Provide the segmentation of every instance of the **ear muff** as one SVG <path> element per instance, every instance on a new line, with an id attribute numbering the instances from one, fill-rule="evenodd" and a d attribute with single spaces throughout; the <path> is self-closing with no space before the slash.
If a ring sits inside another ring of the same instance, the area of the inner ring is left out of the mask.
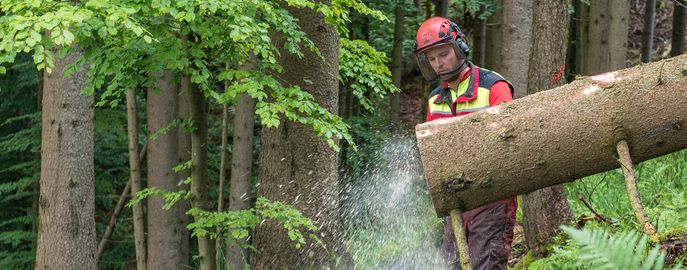
<path id="1" fill-rule="evenodd" d="M 466 58 L 469 56 L 470 48 L 466 42 L 466 39 L 464 34 L 460 29 L 456 23 L 452 22 L 451 23 L 451 29 L 457 33 L 456 42 L 459 48 L 464 54 Z"/>

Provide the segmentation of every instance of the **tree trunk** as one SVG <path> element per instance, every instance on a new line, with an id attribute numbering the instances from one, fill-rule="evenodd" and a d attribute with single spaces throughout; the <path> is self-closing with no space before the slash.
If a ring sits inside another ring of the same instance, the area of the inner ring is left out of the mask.
<path id="1" fill-rule="evenodd" d="M 394 40 L 392 56 L 392 78 L 394 85 L 400 89 L 403 89 L 401 84 L 402 80 L 403 62 L 402 64 L 403 56 L 404 22 L 404 12 L 402 6 L 397 6 L 394 12 L 395 16 L 394 31 Z M 399 122 L 400 102 L 400 98 L 401 92 L 395 94 L 391 94 L 391 118 L 393 122 Z"/>
<path id="2" fill-rule="evenodd" d="M 687 25 L 687 17 L 685 13 L 687 13 L 687 0 L 676 0 L 674 3 L 673 17 L 672 34 L 671 43 L 671 47 L 670 56 L 676 56 L 681 54 L 684 52 L 685 44 L 685 32 Z"/>
<path id="3" fill-rule="evenodd" d="M 236 113 L 234 121 L 233 146 L 231 170 L 229 211 L 245 210 L 251 207 L 251 187 L 250 180 L 252 175 L 254 126 L 255 106 L 255 101 L 247 94 L 241 94 L 236 107 Z M 227 259 L 227 269 L 239 270 L 244 268 L 248 258 L 245 250 L 240 247 L 236 241 L 233 241 L 228 244 L 226 255 Z M 246 243 L 245 239 L 242 239 L 237 242 Z"/>
<path id="4" fill-rule="evenodd" d="M 175 120 L 177 105 L 177 95 L 178 87 L 174 81 L 174 73 L 163 71 L 151 74 L 156 83 L 157 91 L 152 88 L 148 89 L 146 102 L 147 114 L 147 132 L 149 140 L 147 149 L 148 157 L 147 168 L 149 188 L 155 188 L 165 191 L 177 191 L 176 181 L 176 175 L 172 168 L 176 166 L 178 139 L 177 129 L 172 129 L 166 132 L 160 132 L 160 130 L 169 127 Z M 168 210 L 162 209 L 165 202 L 161 196 L 149 196 L 147 200 L 147 223 L 148 269 L 176 269 L 179 265 L 180 253 L 179 232 L 172 224 L 177 224 L 178 214 L 178 209 L 174 207 Z M 153 138 L 153 134 L 157 134 L 157 138 Z"/>
<path id="5" fill-rule="evenodd" d="M 569 59 L 575 63 L 570 69 L 575 75 L 580 74 L 585 74 L 588 65 L 587 62 L 589 57 L 587 55 L 589 51 L 589 26 L 590 22 L 589 17 L 589 5 L 582 0 L 577 0 L 575 7 L 575 11 L 573 19 L 575 24 L 575 33 L 570 37 L 574 37 L 575 46 L 574 51 L 574 59 Z"/>
<path id="6" fill-rule="evenodd" d="M 501 37 L 504 42 L 500 43 L 500 65 L 497 71 L 514 85 L 514 98 L 519 98 L 527 95 L 527 77 L 529 67 L 530 51 L 532 36 L 532 0 L 502 0 L 504 8 L 501 15 Z"/>
<path id="7" fill-rule="evenodd" d="M 644 22 L 643 30 L 642 34 L 642 38 L 641 59 L 643 63 L 651 62 L 652 58 L 653 39 L 654 33 L 655 9 L 656 4 L 656 0 L 647 0 L 645 5 Z"/>
<path id="8" fill-rule="evenodd" d="M 217 212 L 220 213 L 224 211 L 224 188 L 226 177 L 226 171 L 228 140 L 229 111 L 229 105 L 226 103 L 222 105 L 222 114 L 221 135 L 220 158 L 220 163 L 218 185 L 218 192 Z M 221 258 L 220 254 L 224 240 L 223 228 L 217 227 L 217 237 L 215 240 L 215 246 L 216 258 Z M 225 94 L 228 87 L 228 82 L 226 80 L 224 84 Z M 225 69 L 229 70 L 229 63 L 225 63 Z M 229 263 L 228 258 L 226 258 L 227 263 Z M 232 234 L 227 234 L 225 235 L 229 236 Z"/>
<path id="9" fill-rule="evenodd" d="M 687 80 L 687 55 L 677 57 L 583 79 L 551 90 L 538 93 L 506 103 L 497 107 L 464 116 L 417 125 L 416 132 L 425 174 L 437 213 L 441 216 L 447 215 L 448 211 L 455 208 L 466 211 L 497 200 L 566 182 L 619 167 L 615 146 L 621 139 L 628 142 L 634 162 L 640 162 L 683 149 L 687 147 L 687 94 L 685 87 Z M 445 145 L 459 145 L 456 151 L 445 152 Z"/>
<path id="10" fill-rule="evenodd" d="M 137 103 L 135 89 L 131 89 L 127 91 L 126 101 L 127 109 L 128 144 L 129 160 L 131 189 L 130 193 L 133 198 L 137 194 L 142 188 L 140 166 L 141 157 L 139 155 L 138 144 Z M 147 255 L 146 244 L 145 227 L 144 202 L 142 201 L 132 206 L 133 215 L 134 241 L 136 256 L 136 264 L 138 270 L 145 270 L 147 265 Z"/>
<path id="11" fill-rule="evenodd" d="M 475 23 L 475 27 L 473 36 L 472 57 L 472 62 L 478 66 L 482 67 L 485 65 L 486 49 L 487 27 L 486 18 L 484 19 L 477 18 Z M 479 13 L 484 12 L 484 7 L 481 7 Z"/>
<path id="12" fill-rule="evenodd" d="M 487 20 L 486 41 L 487 39 L 485 50 L 485 60 L 484 67 L 497 72 L 503 75 L 501 68 L 501 60 L 500 53 L 501 47 L 507 45 L 502 43 L 502 23 L 501 19 L 503 16 L 504 4 L 502 0 L 495 0 L 494 3 L 499 7 Z M 509 6 L 509 10 L 515 7 Z"/>
<path id="13" fill-rule="evenodd" d="M 295 243 L 290 240 L 282 226 L 273 221 L 268 221 L 256 228 L 254 240 L 254 245 L 259 252 L 251 261 L 251 269 L 303 269 L 350 268 L 344 265 L 349 261 L 344 255 L 345 251 L 341 237 L 343 233 L 338 212 L 338 154 L 321 139 L 316 136 L 311 127 L 294 122 L 284 121 L 279 127 L 262 130 L 258 195 L 274 201 L 281 201 L 292 205 L 306 216 L 316 221 L 319 227 L 318 235 L 324 246 L 310 241 L 300 249 L 295 249 Z M 332 112 L 336 112 L 338 100 L 337 90 L 338 82 L 338 34 L 334 28 L 324 22 L 322 15 L 309 9 L 288 9 L 299 21 L 302 29 L 320 50 L 322 58 L 308 51 L 304 51 L 305 57 L 300 59 L 282 50 L 280 61 L 284 68 L 284 73 L 280 75 L 287 85 L 297 85 L 312 94 L 320 105 Z M 280 39 L 276 39 L 277 48 L 282 48 Z M 308 78 L 312 83 L 304 84 L 304 77 Z"/>
<path id="14" fill-rule="evenodd" d="M 596 75 L 607 71 L 625 68 L 628 30 L 629 16 L 629 1 L 625 0 L 596 0 L 591 2 L 590 8 L 589 39 L 588 51 L 585 55 L 588 57 L 587 64 L 583 71 L 585 75 Z"/>
<path id="15" fill-rule="evenodd" d="M 79 58 L 82 53 L 77 47 L 63 58 L 56 57 L 54 71 L 44 77 L 42 121 L 41 159 L 39 213 L 40 222 L 38 230 L 36 269 L 96 269 L 96 236 L 94 214 L 94 167 L 93 110 L 94 96 L 82 94 L 87 75 L 86 66 L 68 78 L 64 76 L 65 67 Z M 53 55 L 58 56 L 58 48 L 54 48 Z"/>
<path id="16" fill-rule="evenodd" d="M 448 12 L 449 0 L 434 0 L 435 4 L 435 16 L 439 16 L 444 18 L 448 18 Z"/>
<path id="17" fill-rule="evenodd" d="M 195 130 L 191 133 L 192 151 L 191 188 L 192 197 L 191 202 L 192 207 L 209 211 L 213 211 L 212 202 L 208 194 L 210 185 L 208 177 L 207 136 L 208 129 L 205 110 L 206 106 L 206 101 L 202 91 L 191 84 L 189 97 L 190 111 L 190 115 L 192 119 Z M 209 237 L 197 237 L 200 260 L 200 270 L 214 270 L 216 266 L 214 243 Z"/>
<path id="18" fill-rule="evenodd" d="M 527 95 L 565 84 L 564 74 L 565 69 L 569 23 L 570 17 L 567 12 L 567 0 L 534 0 L 532 26 L 532 49 L 529 61 Z M 545 246 L 550 244 L 551 240 L 559 230 L 559 226 L 572 220 L 572 213 L 569 207 L 565 193 L 562 186 L 554 186 L 531 192 L 523 196 L 523 225 L 527 246 L 534 251 L 535 257 L 543 257 L 548 255 Z"/>
<path id="19" fill-rule="evenodd" d="M 190 238 L 190 234 L 187 226 L 189 223 L 189 217 L 186 213 L 190 207 L 189 201 L 181 199 L 178 203 L 179 213 L 177 224 L 179 230 L 180 242 L 180 256 L 179 261 L 180 265 L 185 266 L 189 265 L 190 251 L 189 252 Z M 190 76 L 182 76 L 180 80 L 178 101 L 179 105 L 177 109 L 177 119 L 189 119 L 190 115 L 189 109 L 190 81 Z M 178 128 L 178 157 L 177 164 L 182 164 L 191 160 L 191 139 L 190 132 L 185 128 Z M 183 182 L 190 177 L 190 170 L 183 170 L 177 173 L 177 185 L 180 190 L 190 190 L 190 185 Z"/>

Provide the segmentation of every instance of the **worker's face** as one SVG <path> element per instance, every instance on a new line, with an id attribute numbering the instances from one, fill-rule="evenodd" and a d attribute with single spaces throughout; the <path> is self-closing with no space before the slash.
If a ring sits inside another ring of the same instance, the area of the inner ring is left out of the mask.
<path id="1" fill-rule="evenodd" d="M 462 57 L 458 57 L 452 45 L 448 43 L 431 48 L 427 49 L 425 52 L 427 59 L 431 66 L 437 74 L 441 75 L 455 70 L 461 65 L 463 61 Z"/>

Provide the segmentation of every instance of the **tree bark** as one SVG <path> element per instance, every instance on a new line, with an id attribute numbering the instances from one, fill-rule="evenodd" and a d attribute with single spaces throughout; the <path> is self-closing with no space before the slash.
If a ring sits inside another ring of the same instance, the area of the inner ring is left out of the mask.
<path id="1" fill-rule="evenodd" d="M 564 73 L 566 60 L 569 23 L 570 17 L 567 12 L 567 0 L 535 0 L 533 4 L 532 35 L 532 42 L 528 73 L 527 93 L 532 94 L 558 86 L 563 85 L 565 81 Z M 548 255 L 545 246 L 549 244 L 554 236 L 558 233 L 560 225 L 572 221 L 572 213 L 568 205 L 566 196 L 562 186 L 553 186 L 522 195 L 523 215 L 523 225 L 527 246 L 534 251 L 535 257 L 543 257 Z"/>
<path id="2" fill-rule="evenodd" d="M 41 158 L 39 213 L 40 222 L 38 230 L 36 269 L 96 269 L 96 236 L 94 214 L 94 169 L 93 110 L 94 96 L 81 94 L 85 85 L 88 67 L 84 66 L 70 77 L 64 77 L 65 67 L 80 57 L 82 53 L 81 49 L 75 48 L 63 58 L 57 57 L 59 48 L 55 48 L 52 53 L 56 56 L 54 71 L 44 77 L 42 121 Z"/>
<path id="3" fill-rule="evenodd" d="M 591 2 L 590 6 L 589 41 L 588 51 L 585 55 L 588 57 L 587 64 L 584 70 L 584 74 L 589 75 L 596 75 L 607 71 L 625 68 L 628 30 L 629 16 L 629 1 L 625 0 L 596 0 Z"/>
<path id="4" fill-rule="evenodd" d="M 191 202 L 192 207 L 209 211 L 213 211 L 212 202 L 208 193 L 210 184 L 208 179 L 207 136 L 208 129 L 205 110 L 206 106 L 206 101 L 202 91 L 193 85 L 191 85 L 189 98 L 190 106 L 190 114 L 195 129 L 191 134 L 192 153 L 191 186 L 192 197 Z M 200 270 L 214 270 L 216 266 L 214 243 L 209 237 L 197 237 L 200 260 Z"/>
<path id="5" fill-rule="evenodd" d="M 685 33 L 687 26 L 687 0 L 676 0 L 674 3 L 673 17 L 672 34 L 671 43 L 671 47 L 670 56 L 676 56 L 684 53 L 685 43 Z"/>
<path id="6" fill-rule="evenodd" d="M 494 1 L 498 8 L 494 12 L 487 20 L 487 29 L 486 33 L 487 37 L 484 67 L 502 74 L 500 51 L 502 47 L 506 45 L 502 43 L 502 20 L 504 8 L 504 4 L 502 0 L 496 0 Z M 507 6 L 511 9 L 515 7 L 512 6 Z M 528 30 L 527 34 L 529 34 Z"/>
<path id="7" fill-rule="evenodd" d="M 687 147 L 687 92 L 685 88 L 687 81 L 687 55 L 582 79 L 560 87 L 521 98 L 490 109 L 455 118 L 421 124 L 415 128 L 425 173 L 436 211 L 442 217 L 452 209 L 469 210 L 500 199 L 567 182 L 590 175 L 618 168 L 615 146 L 621 140 L 625 140 L 632 146 L 631 152 L 634 162 L 640 162 L 676 151 Z M 445 152 L 445 144 L 459 147 L 454 151 Z"/>
<path id="8" fill-rule="evenodd" d="M 645 5 L 644 22 L 642 36 L 641 59 L 643 63 L 651 62 L 652 58 L 653 42 L 654 30 L 655 12 L 656 0 L 647 0 Z"/>
<path id="9" fill-rule="evenodd" d="M 435 16 L 439 16 L 444 18 L 448 18 L 448 12 L 449 0 L 434 0 L 435 4 Z"/>
<path id="10" fill-rule="evenodd" d="M 223 111 L 222 115 L 221 134 L 220 163 L 218 185 L 218 193 L 217 212 L 220 213 L 224 211 L 224 186 L 226 178 L 226 169 L 227 155 L 228 139 L 229 111 L 229 107 L 227 103 L 221 105 Z M 217 237 L 215 240 L 215 246 L 216 258 L 220 258 L 223 242 L 224 244 L 223 228 L 217 227 Z M 226 80 L 224 84 L 225 94 L 228 87 L 228 82 Z M 229 70 L 229 63 L 225 63 L 225 69 Z"/>
<path id="11" fill-rule="evenodd" d="M 230 194 L 229 211 L 245 210 L 251 207 L 251 186 L 250 181 L 252 173 L 255 106 L 255 101 L 247 94 L 241 94 L 236 107 L 236 113 L 234 122 L 233 145 L 230 186 Z M 229 242 L 227 249 L 226 255 L 228 263 L 227 268 L 236 270 L 243 269 L 248 262 L 247 254 L 245 250 L 239 246 L 239 243 L 246 243 L 245 239 Z"/>
<path id="12" fill-rule="evenodd" d="M 127 108 L 127 120 L 128 140 L 130 181 L 131 185 L 130 193 L 133 198 L 137 192 L 141 191 L 142 187 L 140 165 L 142 157 L 145 152 L 139 155 L 138 144 L 138 135 L 137 106 L 136 93 L 134 89 L 127 90 L 126 100 Z M 145 227 L 144 202 L 142 201 L 132 207 L 133 215 L 134 240 L 136 256 L 136 264 L 138 270 L 145 270 L 147 265 L 147 256 Z"/>
<path id="13" fill-rule="evenodd" d="M 400 89 L 402 89 L 402 80 L 403 62 L 402 64 L 403 56 L 404 23 L 404 10 L 400 5 L 395 8 L 394 15 L 395 15 L 394 32 L 394 40 L 392 56 L 392 78 L 394 85 Z M 400 102 L 400 98 L 401 92 L 395 94 L 391 94 L 391 118 L 393 122 L 399 122 Z"/>
<path id="14" fill-rule="evenodd" d="M 189 248 L 190 242 L 190 233 L 186 226 L 189 224 L 189 217 L 186 213 L 190 207 L 189 200 L 181 200 L 178 202 L 179 212 L 177 227 L 180 232 L 180 265 L 185 266 L 189 265 L 190 252 Z M 179 92 L 178 101 L 179 105 L 177 109 L 177 117 L 184 120 L 190 118 L 189 98 L 190 92 L 190 76 L 181 76 L 179 87 Z M 178 128 L 178 157 L 177 164 L 182 164 L 191 160 L 191 139 L 190 132 L 185 128 Z M 180 190 L 190 190 L 190 185 L 183 182 L 190 177 L 190 170 L 183 170 L 177 173 L 177 185 Z"/>
<path id="15" fill-rule="evenodd" d="M 502 3 L 504 8 L 501 15 L 501 39 L 506 42 L 500 42 L 500 51 L 496 51 L 500 56 L 501 61 L 497 71 L 514 85 L 514 98 L 524 97 L 527 93 L 529 61 L 532 36 L 532 0 L 503 0 Z"/>
<path id="16" fill-rule="evenodd" d="M 319 227 L 318 236 L 322 241 L 322 245 L 310 241 L 300 249 L 296 249 L 283 227 L 269 220 L 255 229 L 254 245 L 259 253 L 251 259 L 251 269 L 302 269 L 351 268 L 344 265 L 348 262 L 341 237 L 343 232 L 338 213 L 338 154 L 321 139 L 316 136 L 311 127 L 299 123 L 284 121 L 279 127 L 262 130 L 261 142 L 258 196 L 265 196 L 268 200 L 281 201 L 292 205 L 307 217 L 316 221 Z M 321 14 L 309 9 L 299 9 L 289 8 L 289 12 L 299 20 L 302 29 L 320 50 L 322 58 L 306 50 L 304 59 L 300 59 L 282 50 L 280 61 L 284 68 L 284 73 L 278 75 L 288 85 L 297 85 L 314 96 L 315 100 L 322 106 L 331 112 L 336 112 L 338 101 L 337 89 L 338 83 L 338 34 L 332 26 L 325 23 Z M 282 40 L 278 38 L 276 42 L 278 48 L 282 48 Z M 330 1 L 322 1 L 329 5 Z M 305 83 L 306 79 L 312 82 Z"/>
<path id="17" fill-rule="evenodd" d="M 487 34 L 487 27 L 486 18 L 484 19 L 477 18 L 474 25 L 475 27 L 473 35 L 472 58 L 472 62 L 478 66 L 482 67 L 485 66 Z M 481 7 L 479 13 L 484 12 L 484 7 Z"/>
<path id="18" fill-rule="evenodd" d="M 148 187 L 170 192 L 177 191 L 176 181 L 176 175 L 173 169 L 177 164 L 178 135 L 175 128 L 161 133 L 161 129 L 167 128 L 176 120 L 175 116 L 178 104 L 177 96 L 178 86 L 174 81 L 174 74 L 168 71 L 162 71 L 151 74 L 152 79 L 156 82 L 157 91 L 153 88 L 148 89 L 146 102 L 147 114 L 147 132 L 149 140 L 147 149 L 148 157 L 147 167 L 148 177 Z M 174 207 L 168 210 L 162 209 L 165 202 L 161 196 L 148 196 L 147 201 L 147 245 L 148 249 L 147 258 L 147 269 L 174 269 L 179 267 L 180 250 L 179 232 L 172 224 L 177 224 L 178 214 L 178 209 Z M 157 139 L 151 136 L 157 132 Z"/>

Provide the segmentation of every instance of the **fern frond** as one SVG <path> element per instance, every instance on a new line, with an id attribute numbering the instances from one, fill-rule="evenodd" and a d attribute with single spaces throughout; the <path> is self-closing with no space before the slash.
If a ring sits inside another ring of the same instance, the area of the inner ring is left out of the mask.
<path id="1" fill-rule="evenodd" d="M 561 226 L 562 230 L 566 232 L 572 239 L 578 242 L 582 246 L 576 267 L 580 267 L 583 265 L 589 265 L 594 269 L 616 269 L 620 270 L 629 269 L 662 269 L 665 257 L 660 251 L 658 247 L 653 248 L 647 254 L 647 248 L 650 246 L 646 235 L 641 235 L 633 231 L 627 231 L 622 233 L 618 236 L 611 235 L 603 229 L 599 230 L 576 229 L 571 227 Z"/>

